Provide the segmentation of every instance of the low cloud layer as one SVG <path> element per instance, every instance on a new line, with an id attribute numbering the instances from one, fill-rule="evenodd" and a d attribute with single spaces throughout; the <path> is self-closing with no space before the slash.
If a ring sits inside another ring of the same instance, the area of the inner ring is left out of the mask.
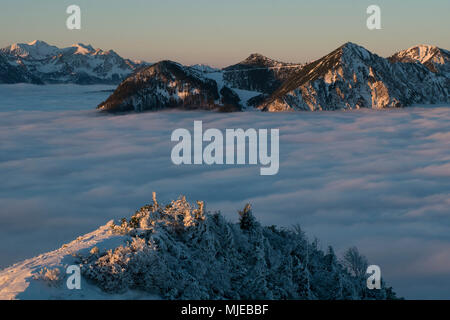
<path id="1" fill-rule="evenodd" d="M 129 216 L 139 207 L 151 201 L 151 191 L 157 191 L 160 201 L 168 201 L 184 194 L 191 200 L 205 200 L 208 210 L 219 210 L 232 220 L 237 219 L 236 211 L 251 201 L 256 216 L 265 224 L 288 226 L 299 223 L 310 237 L 318 236 L 323 246 L 333 244 L 339 252 L 355 244 L 368 258 L 371 263 L 380 265 L 382 274 L 397 291 L 408 298 L 450 298 L 450 261 L 450 107 L 421 108 L 417 107 L 399 110 L 268 114 L 255 112 L 226 114 L 201 112 L 162 112 L 115 116 L 99 114 L 92 109 L 108 95 L 107 86 L 45 86 L 0 86 L 0 177 L 0 267 L 52 249 L 113 219 Z M 174 166 L 171 161 L 171 131 L 177 128 L 193 129 L 193 120 L 202 120 L 205 128 L 280 128 L 280 171 L 276 176 L 259 176 L 259 166 Z"/>

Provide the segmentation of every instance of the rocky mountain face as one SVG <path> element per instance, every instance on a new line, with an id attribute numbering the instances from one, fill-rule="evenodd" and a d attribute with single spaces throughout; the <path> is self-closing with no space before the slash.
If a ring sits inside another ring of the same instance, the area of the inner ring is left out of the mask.
<path id="1" fill-rule="evenodd" d="M 448 89 L 445 76 L 433 73 L 423 65 L 418 63 L 394 63 L 384 58 L 378 56 L 359 46 L 352 43 L 347 43 L 324 57 L 305 66 L 288 79 L 265 101 L 257 107 L 262 110 L 268 111 L 303 110 L 331 110 L 338 109 L 402 107 L 418 103 L 429 104 L 427 103 L 449 102 Z"/>
<path id="2" fill-rule="evenodd" d="M 5 82 L 12 83 L 24 82 L 93 84 L 118 84 L 128 76 L 140 68 L 149 65 L 145 63 L 132 61 L 121 57 L 112 50 L 106 51 L 99 49 L 94 49 L 91 45 L 75 44 L 66 48 L 60 48 L 48 44 L 42 41 L 34 41 L 27 44 L 17 43 L 0 50 L 0 52 L 6 60 L 10 67 L 17 68 L 30 77 L 19 77 L 9 76 L 2 72 Z M 36 82 L 32 79 L 38 79 Z"/>
<path id="3" fill-rule="evenodd" d="M 383 58 L 353 43 L 347 43 L 329 54 L 311 63 L 300 65 L 278 62 L 258 54 L 253 54 L 245 60 L 235 65 L 220 70 L 204 66 L 196 66 L 188 67 L 172 62 L 165 61 L 147 68 L 125 80 L 106 102 L 99 105 L 99 110 L 112 111 L 133 111 L 153 110 L 171 107 L 199 107 L 209 109 L 221 108 L 228 111 L 242 110 L 248 107 L 270 112 L 296 110 L 323 110 L 373 108 L 377 109 L 409 106 L 413 104 L 422 104 L 445 103 L 450 101 L 449 94 L 448 51 L 434 47 L 416 47 L 400 52 L 389 58 Z"/>

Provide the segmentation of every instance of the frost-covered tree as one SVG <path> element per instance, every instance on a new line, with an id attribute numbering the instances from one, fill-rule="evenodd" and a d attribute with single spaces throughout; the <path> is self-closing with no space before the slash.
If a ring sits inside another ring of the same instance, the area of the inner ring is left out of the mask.
<path id="1" fill-rule="evenodd" d="M 78 258 L 83 275 L 107 292 L 123 292 L 129 289 L 138 289 L 169 299 L 396 299 L 395 293 L 382 282 L 382 290 L 368 290 L 365 286 L 367 261 L 354 247 L 347 251 L 342 261 L 337 258 L 331 246 L 323 253 L 317 240 L 310 242 L 299 226 L 289 229 L 280 229 L 274 226 L 268 227 L 261 226 L 253 215 L 250 205 L 239 211 L 239 224 L 229 222 L 218 212 L 212 214 L 205 211 L 204 203 L 199 201 L 196 206 L 189 203 L 183 196 L 165 206 L 158 203 L 154 195 L 152 204 L 144 206 L 129 219 L 111 227 L 111 232 L 121 235 L 126 239 L 126 243 L 114 249 L 103 252 L 98 249 Z"/>
<path id="2" fill-rule="evenodd" d="M 247 203 L 243 210 L 238 212 L 240 217 L 239 220 L 241 229 L 243 230 L 250 231 L 254 229 L 257 225 L 257 222 L 252 212 L 251 205 Z"/>

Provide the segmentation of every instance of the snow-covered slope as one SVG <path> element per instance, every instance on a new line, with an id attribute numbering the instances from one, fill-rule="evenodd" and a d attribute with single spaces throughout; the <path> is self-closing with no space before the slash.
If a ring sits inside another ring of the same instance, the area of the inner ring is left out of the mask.
<path id="1" fill-rule="evenodd" d="M 60 48 L 48 44 L 42 41 L 36 40 L 27 44 L 21 43 L 17 43 L 2 49 L 0 51 L 6 58 L 10 65 L 14 67 L 20 67 L 45 83 L 74 83 L 83 84 L 106 83 L 118 84 L 129 75 L 140 68 L 149 65 L 145 63 L 132 61 L 128 59 L 124 59 L 112 50 L 106 51 L 99 49 L 94 49 L 92 46 L 79 43 L 66 48 Z M 15 81 L 18 82 L 28 82 L 26 81 Z"/>
<path id="2" fill-rule="evenodd" d="M 190 65 L 189 67 L 194 69 L 200 72 L 205 73 L 213 73 L 220 72 L 220 70 L 219 68 L 215 68 L 208 65 L 202 64 L 196 64 L 194 65 Z"/>
<path id="3" fill-rule="evenodd" d="M 38 60 L 46 59 L 59 54 L 61 50 L 55 46 L 50 45 L 43 41 L 35 40 L 27 44 L 23 43 L 16 43 L 0 50 L 5 54 L 10 55 L 19 58 Z"/>
<path id="4" fill-rule="evenodd" d="M 383 108 L 408 106 L 417 103 L 428 104 L 444 102 L 449 102 L 449 95 L 448 78 L 441 74 L 435 74 L 421 64 L 415 64 L 399 62 L 395 63 L 370 52 L 364 48 L 352 43 L 347 43 L 326 56 L 305 66 L 290 77 L 264 102 L 260 104 L 259 108 L 265 111 L 305 110 L 326 110 L 364 108 Z"/>
<path id="5" fill-rule="evenodd" d="M 309 242 L 299 227 L 289 230 L 281 230 L 275 227 L 263 227 L 256 221 L 249 205 L 239 212 L 239 224 L 227 222 L 219 213 L 212 214 L 205 212 L 204 202 L 198 201 L 196 206 L 189 204 L 183 196 L 167 205 L 159 205 L 154 195 L 152 204 L 142 207 L 129 220 L 123 219 L 119 226 L 111 222 L 95 231 L 81 237 L 59 249 L 16 264 L 0 272 L 0 299 L 112 299 L 116 298 L 211 299 L 396 299 L 395 293 L 382 282 L 381 290 L 369 290 L 366 286 L 366 276 L 367 260 L 359 254 L 356 248 L 349 249 L 342 260 L 338 260 L 331 247 L 325 252 L 318 247 L 317 241 Z M 74 264 L 81 267 L 81 290 L 68 290 L 66 284 L 67 276 L 65 271 L 68 266 Z"/>

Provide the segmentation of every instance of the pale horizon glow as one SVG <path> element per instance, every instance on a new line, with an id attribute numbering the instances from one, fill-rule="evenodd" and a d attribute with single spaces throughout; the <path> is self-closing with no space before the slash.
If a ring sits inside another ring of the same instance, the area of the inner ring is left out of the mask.
<path id="1" fill-rule="evenodd" d="M 65 23 L 68 16 L 64 11 L 74 1 L 58 1 L 4 0 L 0 6 L 0 27 L 5 31 L 0 39 L 0 47 L 5 47 L 14 43 L 28 43 L 37 39 L 59 47 L 66 47 L 76 43 L 82 43 L 106 50 L 112 49 L 125 58 L 136 59 L 152 62 L 169 59 L 185 64 L 207 64 L 217 67 L 222 67 L 241 61 L 251 54 L 256 52 L 280 61 L 301 63 L 319 58 L 348 41 L 356 43 L 381 56 L 388 56 L 399 50 L 420 44 L 430 44 L 446 49 L 450 48 L 448 33 L 450 22 L 447 18 L 450 7 L 450 2 L 431 0 L 426 3 L 416 0 L 406 2 L 381 0 L 377 1 L 382 11 L 382 30 L 369 31 L 366 27 L 366 9 L 373 1 L 345 0 L 341 1 L 321 0 L 312 2 L 299 0 L 261 1 L 250 0 L 244 1 L 230 0 L 226 2 L 196 0 L 188 2 L 180 0 L 160 1 L 135 0 L 127 3 L 118 0 L 98 1 L 77 0 L 76 4 L 82 9 L 82 30 L 67 30 Z"/>

